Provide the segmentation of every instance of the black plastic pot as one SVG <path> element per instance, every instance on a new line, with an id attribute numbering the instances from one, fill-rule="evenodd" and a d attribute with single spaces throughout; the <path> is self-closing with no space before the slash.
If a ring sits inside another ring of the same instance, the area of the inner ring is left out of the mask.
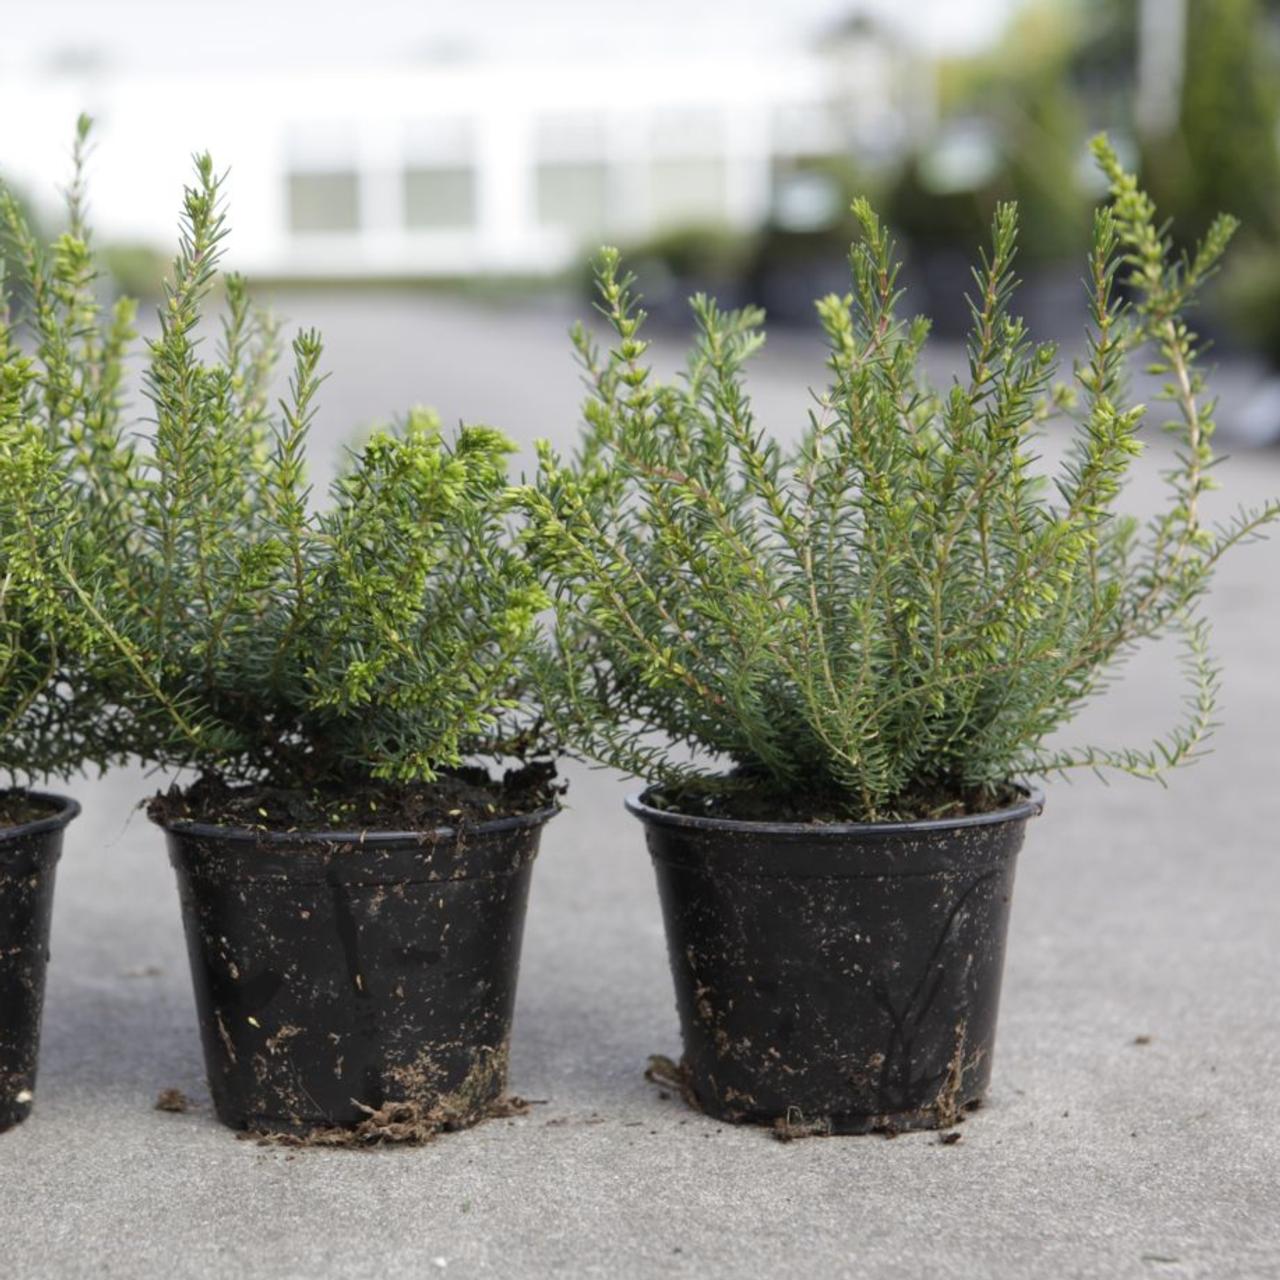
<path id="1" fill-rule="evenodd" d="M 683 1075 L 699 1107 L 716 1118 L 801 1132 L 859 1133 L 948 1126 L 981 1100 L 989 1083 L 1015 863 L 1027 820 L 1042 809 L 1041 793 L 1027 792 L 1021 803 L 998 812 L 933 822 L 832 825 L 770 824 L 681 815 L 651 807 L 643 796 L 628 799 L 628 808 L 643 820 L 657 875 L 684 1043 Z"/>
<path id="2" fill-rule="evenodd" d="M 528 890 L 542 827 L 554 809 L 472 826 L 424 833 L 272 833 L 183 822 L 166 825 L 170 858 L 176 869 L 209 1085 L 218 1117 L 232 1128 L 296 1133 L 331 1127 L 354 1128 L 389 1106 L 403 1104 L 410 1116 L 443 1128 L 461 1128 L 483 1118 L 505 1089 L 507 1053 Z"/>
<path id="3" fill-rule="evenodd" d="M 0 829 L 0 1132 L 21 1122 L 29 1115 L 33 1105 L 46 971 L 49 957 L 50 928 L 56 865 L 61 853 L 64 828 L 81 811 L 77 801 L 54 795 L 32 792 L 32 798 L 57 807 L 50 815 L 13 827 Z"/>

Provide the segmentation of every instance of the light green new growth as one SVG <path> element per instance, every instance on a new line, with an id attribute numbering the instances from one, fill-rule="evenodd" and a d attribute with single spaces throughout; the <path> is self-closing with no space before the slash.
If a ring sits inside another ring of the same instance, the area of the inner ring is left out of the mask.
<path id="1" fill-rule="evenodd" d="M 585 755 L 668 786 L 733 787 L 792 793 L 866 821 L 936 812 L 1020 777 L 1089 766 L 1153 777 L 1197 757 L 1212 730 L 1217 680 L 1198 603 L 1222 554 L 1280 514 L 1275 502 L 1215 530 L 1204 527 L 1199 500 L 1210 486 L 1212 415 L 1185 312 L 1227 245 L 1235 222 L 1220 217 L 1190 260 L 1176 259 L 1148 200 L 1100 137 L 1093 149 L 1112 186 L 1113 204 L 1095 214 L 1089 269 L 1091 309 L 1087 356 L 1075 369 L 1076 392 L 1054 391 L 1055 349 L 1033 342 L 1010 308 L 1018 212 L 1002 204 L 975 278 L 967 378 L 940 393 L 919 372 L 928 323 L 896 316 L 898 268 L 886 230 L 865 200 L 854 204 L 863 239 L 851 250 L 852 293 L 819 301 L 831 372 L 798 449 L 786 452 L 756 422 L 743 380 L 744 364 L 763 342 L 760 311 L 724 312 L 702 295 L 691 301 L 698 331 L 682 381 L 661 383 L 646 364 L 641 312 L 614 250 L 598 259 L 600 306 L 616 337 L 603 355 L 580 326 L 573 337 L 589 382 L 584 445 L 573 466 L 542 446 L 539 484 L 522 489 L 530 551 L 554 582 L 559 602 L 555 661 L 542 671 L 551 716 Z M 1171 630 L 1182 636 L 1190 693 L 1186 719 L 1153 747 L 1061 750 L 1046 741 L 1093 697 L 1136 647 Z M 1144 408 L 1127 402 L 1122 375 L 1127 356 L 1142 345 L 1154 348 L 1181 443 L 1164 513 L 1144 527 L 1115 511 L 1123 481 L 1137 453 Z M 1059 410 L 1073 411 L 1078 425 L 1063 470 L 1049 487 L 1033 471 L 1038 426 Z M 1130 308 L 1116 296 L 1116 273 L 1124 270 L 1138 301 Z"/>
<path id="2" fill-rule="evenodd" d="M 123 366 L 133 335 L 133 304 L 121 303 L 105 321 L 98 313 L 81 180 L 84 121 L 67 231 L 47 256 L 34 243 L 11 201 L 2 207 L 29 302 L 35 359 L 6 356 L 3 374 L 25 400 L 4 473 L 10 559 L 49 634 L 68 636 L 102 694 L 125 720 L 126 747 L 146 760 L 302 788 L 369 777 L 423 781 L 475 755 L 522 754 L 537 736 L 520 706 L 525 654 L 547 597 L 505 534 L 507 439 L 487 427 L 464 427 L 448 442 L 433 415 L 416 409 L 397 431 L 377 431 L 335 482 L 327 510 L 311 511 L 303 463 L 320 381 L 321 338 L 307 331 L 294 338 L 289 393 L 273 410 L 269 387 L 279 348 L 277 325 L 252 305 L 241 278 L 225 277 L 226 312 L 217 353 L 209 357 L 198 332 L 226 235 L 219 177 L 203 155 L 184 201 L 179 249 L 148 355 L 144 386 L 152 420 L 135 434 L 124 429 Z"/>

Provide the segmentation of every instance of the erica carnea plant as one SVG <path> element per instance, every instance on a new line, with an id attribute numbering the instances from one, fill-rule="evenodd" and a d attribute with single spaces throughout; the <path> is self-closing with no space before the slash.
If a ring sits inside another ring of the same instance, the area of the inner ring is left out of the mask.
<path id="1" fill-rule="evenodd" d="M 1280 513 L 1274 502 L 1216 529 L 1205 526 L 1200 501 L 1211 485 L 1213 413 L 1186 313 L 1232 237 L 1234 220 L 1220 216 L 1191 257 L 1176 256 L 1149 200 L 1101 138 L 1093 146 L 1114 198 L 1095 214 L 1087 275 L 1091 310 L 1086 356 L 1074 366 L 1074 386 L 1055 386 L 1056 350 L 1032 339 L 1012 310 L 1018 210 L 1001 205 L 975 275 L 967 376 L 936 390 L 920 374 L 928 321 L 900 319 L 894 246 L 867 202 L 854 204 L 863 235 L 851 252 L 852 292 L 816 304 L 829 347 L 830 384 L 816 397 L 799 447 L 786 450 L 755 421 L 743 369 L 764 339 L 758 310 L 723 311 L 703 295 L 691 301 L 698 331 L 682 379 L 663 383 L 650 370 L 631 281 L 610 249 L 598 259 L 599 305 L 615 336 L 603 354 L 580 326 L 573 337 L 589 383 L 584 444 L 571 465 L 543 446 L 538 486 L 524 489 L 529 549 L 554 582 L 558 600 L 557 658 L 544 672 L 552 712 L 585 755 L 663 785 L 660 798 L 688 806 L 700 793 L 788 796 L 801 808 L 864 821 L 924 816 L 997 803 L 1011 779 L 1085 767 L 1155 777 L 1198 756 L 1213 727 L 1217 679 L 1200 604 L 1219 558 Z M 1186 718 L 1155 745 L 1062 747 L 1050 741 L 1140 645 L 1169 633 L 1181 637 L 1189 691 Z M 1148 413 L 1126 393 L 1125 363 L 1142 350 L 1165 376 L 1178 448 L 1163 512 L 1144 524 L 1117 510 Z M 1049 482 L 1036 472 L 1034 439 L 1045 420 L 1062 412 L 1076 423 L 1065 463 Z"/>
<path id="2" fill-rule="evenodd" d="M 31 560 L 20 510 L 47 481 L 47 459 L 67 444 L 66 425 L 71 409 L 65 397 L 52 389 L 45 374 L 50 361 L 66 370 L 73 361 L 81 361 L 75 391 L 87 430 L 109 429 L 111 390 L 102 383 L 98 334 L 91 338 L 81 330 L 82 314 L 73 304 L 56 311 L 50 291 L 80 279 L 84 269 L 74 231 L 54 243 L 46 259 L 33 242 L 17 196 L 0 184 L 0 773 L 13 780 L 68 775 L 90 765 L 100 768 L 124 756 L 116 713 L 79 658 L 84 631 L 78 618 L 69 627 L 57 608 L 40 566 Z M 83 202 L 79 183 L 68 192 L 71 218 L 78 225 Z M 29 316 L 40 352 L 33 358 L 20 315 Z M 113 322 L 102 341 L 113 343 L 117 331 Z M 127 327 L 127 313 L 122 309 L 118 322 Z"/>
<path id="3" fill-rule="evenodd" d="M 33 334 L 34 357 L 24 368 L 24 402 L 41 406 L 40 430 L 25 434 L 21 473 L 9 471 L 14 533 L 28 591 L 52 632 L 71 635 L 127 724 L 128 748 L 145 760 L 282 789 L 327 791 L 379 780 L 422 783 L 477 757 L 524 755 L 538 746 L 536 728 L 523 711 L 523 663 L 545 595 L 505 530 L 507 439 L 487 427 L 464 427 L 447 440 L 432 414 L 414 410 L 397 430 L 376 430 L 335 482 L 327 508 L 313 510 L 305 477 L 307 439 L 321 381 L 321 340 L 309 330 L 293 339 L 287 394 L 273 405 L 270 385 L 279 354 L 278 326 L 252 303 L 241 278 L 224 277 L 225 311 L 215 349 L 200 331 L 227 232 L 218 177 L 208 156 L 200 156 L 183 205 L 180 245 L 159 315 L 159 334 L 146 344 L 143 422 L 130 422 L 124 398 L 125 363 L 134 338 L 132 303 L 101 315 L 79 177 L 71 188 L 69 229 L 47 253 L 35 243 L 11 203 L 5 211 Z"/>

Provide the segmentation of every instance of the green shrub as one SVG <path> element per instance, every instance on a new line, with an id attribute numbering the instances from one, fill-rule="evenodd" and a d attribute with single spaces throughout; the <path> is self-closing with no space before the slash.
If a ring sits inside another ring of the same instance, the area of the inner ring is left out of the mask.
<path id="1" fill-rule="evenodd" d="M 892 225 L 914 248 L 926 250 L 948 249 L 961 245 L 968 246 L 983 234 L 988 221 L 987 213 L 996 201 L 990 191 L 966 189 L 942 192 L 932 190 L 925 178 L 922 157 L 913 155 L 905 163 L 887 194 L 887 215 Z"/>
<path id="2" fill-rule="evenodd" d="M 12 281 L 8 279 L 0 280 L 0 305 L 5 308 L 5 328 L 11 331 L 21 322 L 22 298 L 16 296 Z M 29 227 L 39 228 L 35 212 L 22 191 L 9 182 L 0 173 L 0 191 L 5 192 L 5 198 L 14 204 Z"/>
<path id="3" fill-rule="evenodd" d="M 103 248 L 99 256 L 103 272 L 117 292 L 134 298 L 156 299 L 162 296 L 168 264 L 161 253 L 150 245 L 138 243 L 114 243 Z"/>
<path id="4" fill-rule="evenodd" d="M 630 247 L 627 254 L 652 303 L 660 309 L 664 299 L 670 299 L 675 319 L 684 320 L 683 299 L 688 289 L 700 285 L 722 289 L 736 289 L 749 269 L 757 237 L 718 224 L 691 224 L 664 230 Z M 594 294 L 594 275 L 584 263 L 578 286 L 584 294 Z"/>
<path id="5" fill-rule="evenodd" d="M 1089 269 L 1092 303 L 1087 357 L 1075 368 L 1075 391 L 1054 388 L 1055 350 L 1034 343 L 1010 312 L 1017 209 L 1002 204 L 976 278 L 968 380 L 936 392 L 920 376 L 927 321 L 898 319 L 892 246 L 867 202 L 854 205 L 864 234 L 851 253 L 853 293 L 818 303 L 832 373 L 798 449 L 787 453 L 755 422 L 742 371 L 763 340 L 758 311 L 724 312 L 702 295 L 692 300 L 698 331 L 683 381 L 660 383 L 646 365 L 642 318 L 614 250 L 599 258 L 600 302 L 617 338 L 603 355 L 580 328 L 575 337 L 589 385 L 584 445 L 572 466 L 542 445 L 539 481 L 520 493 L 529 517 L 528 548 L 558 592 L 557 659 L 542 671 L 551 715 L 583 754 L 659 783 L 668 802 L 690 804 L 697 794 L 793 796 L 812 810 L 871 821 L 992 805 L 1017 776 L 1106 766 L 1150 778 L 1196 757 L 1212 730 L 1217 678 L 1199 605 L 1220 556 L 1280 513 L 1274 502 L 1215 531 L 1202 524 L 1200 500 L 1211 483 L 1213 417 L 1184 313 L 1223 251 L 1235 225 L 1220 217 L 1190 260 L 1175 260 L 1150 203 L 1101 138 L 1094 147 L 1115 199 L 1095 215 Z M 1153 747 L 1061 749 L 1048 743 L 1139 646 L 1170 631 L 1182 636 L 1191 700 L 1186 720 Z M 1164 512 L 1145 526 L 1115 512 L 1123 481 L 1138 452 L 1144 408 L 1128 403 L 1122 378 L 1127 356 L 1145 346 L 1168 377 L 1180 448 Z M 1050 486 L 1036 478 L 1034 441 L 1040 422 L 1061 407 L 1078 421 L 1068 459 Z M 1130 309 L 1115 297 L 1115 275 L 1123 269 L 1138 302 Z"/>
<path id="6" fill-rule="evenodd" d="M 32 363 L 18 348 L 7 308 L 0 303 L 0 772 L 10 779 L 35 780 L 47 775 L 66 777 L 90 765 L 102 768 L 124 757 L 116 714 L 79 660 L 75 640 L 62 630 L 57 610 L 41 603 L 41 573 L 26 562 L 19 523 L 14 517 L 16 501 L 45 482 L 45 471 L 37 459 L 44 452 L 47 423 Z"/>
<path id="7" fill-rule="evenodd" d="M 6 271 L 7 252 L 0 252 L 0 772 L 13 779 L 35 780 L 45 775 L 68 776 L 89 765 L 101 768 L 122 758 L 128 750 L 121 745 L 119 716 L 79 657 L 77 629 L 64 627 L 40 568 L 29 561 L 18 510 L 48 480 L 43 461 L 61 433 L 62 405 L 45 382 L 40 365 L 20 345 L 21 317 L 48 303 L 47 292 L 32 297 L 22 286 L 30 281 L 21 261 L 16 272 Z M 0 224 L 27 226 L 25 209 L 15 194 L 0 185 Z M 62 239 L 51 250 L 65 279 L 79 270 L 74 255 Z M 77 340 L 78 315 L 67 313 L 65 326 L 48 339 L 64 347 Z M 74 186 L 70 194 L 73 209 L 79 206 L 80 190 Z M 97 393 L 85 386 L 85 398 Z"/>
<path id="8" fill-rule="evenodd" d="M 1259 0 L 1187 0 L 1186 58 L 1177 126 L 1172 135 L 1144 143 L 1141 176 L 1163 205 L 1178 218 L 1184 240 L 1204 234 L 1218 209 L 1229 202 L 1249 235 L 1273 243 L 1280 239 L 1280 152 L 1276 145 L 1280 125 L 1280 60 L 1270 37 L 1267 9 Z"/>
<path id="9" fill-rule="evenodd" d="M 1015 201 L 1019 209 L 1019 255 L 1023 264 L 1059 264 L 1085 251 L 1089 242 L 1089 200 L 1078 175 L 1078 164 L 1087 133 L 1070 73 L 1070 53 L 1075 23 L 1062 6 L 1023 5 L 994 49 L 976 57 L 945 61 L 940 69 L 940 132 L 929 150 L 910 157 L 887 194 L 885 219 L 913 248 L 954 250 L 965 255 L 984 238 L 996 205 L 1002 200 Z M 958 146 L 963 157 L 966 138 L 972 151 L 967 168 L 946 175 L 948 153 Z"/>
<path id="10" fill-rule="evenodd" d="M 1243 245 L 1236 251 L 1221 278 L 1216 301 L 1229 327 L 1274 367 L 1280 368 L 1280 245 L 1252 242 Z"/>
<path id="11" fill-rule="evenodd" d="M 375 431 L 334 484 L 328 509 L 313 511 L 304 474 L 307 438 L 320 383 L 321 341 L 313 331 L 294 338 L 288 394 L 274 411 L 269 387 L 279 348 L 277 325 L 253 306 L 239 277 L 225 277 L 226 310 L 216 355 L 206 354 L 199 331 L 226 234 L 218 177 L 204 155 L 184 201 L 180 247 L 160 310 L 160 334 L 149 344 L 144 384 L 150 422 L 137 433 L 125 414 L 124 369 L 134 336 L 132 303 L 122 301 L 104 320 L 93 295 L 94 263 L 76 181 L 69 229 L 46 255 L 29 234 L 12 202 L 4 207 L 17 265 L 32 300 L 35 361 L 8 354 L 5 378 L 24 379 L 26 429 L 4 471 L 14 557 L 49 633 L 72 637 L 106 702 L 123 718 L 128 749 L 150 762 L 286 788 L 319 789 L 376 779 L 425 780 L 472 757 L 524 753 L 538 737 L 522 710 L 521 683 L 527 649 L 546 596 L 505 535 L 507 439 L 487 427 L 464 427 L 448 442 L 430 413 L 414 410 L 398 431 Z"/>

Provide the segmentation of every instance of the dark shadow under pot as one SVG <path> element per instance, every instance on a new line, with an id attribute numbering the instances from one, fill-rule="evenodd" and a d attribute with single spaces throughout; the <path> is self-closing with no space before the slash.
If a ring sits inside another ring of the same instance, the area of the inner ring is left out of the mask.
<path id="1" fill-rule="evenodd" d="M 174 821 L 165 824 L 171 861 L 176 869 L 209 1085 L 218 1118 L 232 1128 L 298 1134 L 339 1128 L 414 1137 L 483 1120 L 505 1091 L 508 1047 L 529 884 L 542 827 L 556 810 L 425 833 L 352 832 L 278 833 Z"/>
<path id="2" fill-rule="evenodd" d="M 0 829 L 0 1132 L 26 1119 L 33 1106 L 46 971 L 50 947 L 50 927 L 57 860 L 61 856 L 64 828 L 81 811 L 77 801 L 42 793 L 30 793 L 31 804 L 49 811 L 20 825 Z"/>
<path id="3" fill-rule="evenodd" d="M 709 1115 L 728 1121 L 773 1125 L 784 1133 L 855 1133 L 946 1127 L 981 1100 L 989 1083 L 1015 863 L 1027 820 L 1042 810 L 1041 793 L 1025 792 L 1021 802 L 999 811 L 951 819 L 885 824 L 774 824 L 685 815 L 652 807 L 642 795 L 626 802 L 644 824 L 660 892 L 684 1045 L 683 1078 L 694 1102 Z"/>

